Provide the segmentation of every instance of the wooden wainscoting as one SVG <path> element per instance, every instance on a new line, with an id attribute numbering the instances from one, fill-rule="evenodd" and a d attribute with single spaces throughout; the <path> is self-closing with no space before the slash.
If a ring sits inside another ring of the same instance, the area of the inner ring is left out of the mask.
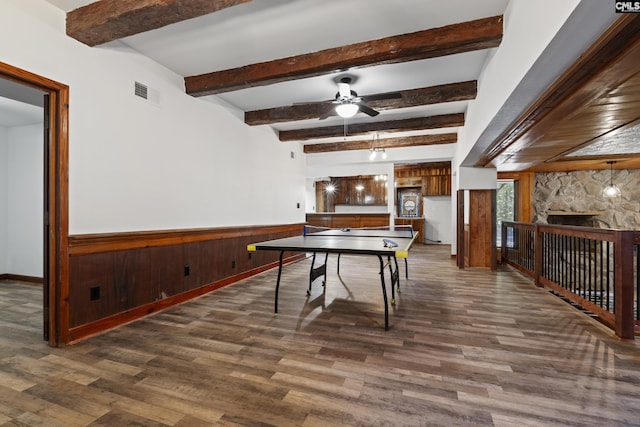
<path id="1" fill-rule="evenodd" d="M 198 296 L 274 267 L 278 261 L 278 253 L 270 251 L 247 253 L 246 246 L 251 243 L 300 234 L 303 224 L 235 227 L 204 229 L 81 235 L 69 236 L 70 270 L 69 314 L 69 343 L 104 331 Z M 302 258 L 305 254 L 290 254 L 286 262 Z"/>
<path id="2" fill-rule="evenodd" d="M 333 228 L 357 228 L 372 227 L 389 226 L 391 216 L 387 213 L 326 213 L 306 213 L 306 219 L 308 224 L 313 226 Z"/>

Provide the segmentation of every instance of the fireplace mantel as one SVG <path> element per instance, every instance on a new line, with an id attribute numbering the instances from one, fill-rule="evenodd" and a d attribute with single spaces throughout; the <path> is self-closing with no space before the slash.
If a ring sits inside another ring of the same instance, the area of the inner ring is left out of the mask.
<path id="1" fill-rule="evenodd" d="M 605 212 L 599 211 L 585 211 L 581 212 L 567 211 L 558 211 L 548 210 L 546 215 L 552 216 L 550 215 L 561 216 L 598 216 L 604 213 Z"/>

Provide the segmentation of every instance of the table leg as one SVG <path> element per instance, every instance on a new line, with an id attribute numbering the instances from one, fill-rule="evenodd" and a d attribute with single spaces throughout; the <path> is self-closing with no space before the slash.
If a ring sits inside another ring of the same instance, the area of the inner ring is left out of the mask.
<path id="1" fill-rule="evenodd" d="M 408 265 L 407 258 L 404 258 L 405 268 L 405 276 L 407 280 L 408 278 Z"/>
<path id="2" fill-rule="evenodd" d="M 309 275 L 309 284 L 307 292 L 307 295 L 310 295 L 311 291 L 311 287 L 314 280 L 320 276 L 324 276 L 322 283 L 324 287 L 326 283 L 326 266 L 328 257 L 328 253 L 325 254 L 324 264 L 314 269 L 314 265 L 316 257 L 316 251 L 313 254 L 312 262 Z"/>
<path id="3" fill-rule="evenodd" d="M 276 290 L 275 288 L 274 316 L 277 316 L 278 312 L 278 298 L 281 275 L 283 263 L 283 257 L 284 251 L 280 251 L 279 260 L 279 265 L 277 277 Z"/>
<path id="4" fill-rule="evenodd" d="M 313 252 L 312 261 L 310 269 L 309 278 L 309 282 L 308 286 L 307 295 L 310 295 L 312 283 L 314 279 L 313 277 L 314 267 L 316 256 L 316 252 Z"/>
<path id="5" fill-rule="evenodd" d="M 324 275 L 324 278 L 322 283 L 324 287 L 326 284 L 326 268 L 328 257 L 328 253 L 329 252 L 325 253 L 324 267 L 323 271 Z"/>
<path id="6" fill-rule="evenodd" d="M 390 274 L 391 280 L 391 286 L 392 296 L 391 303 L 395 305 L 395 290 L 397 289 L 398 293 L 400 293 L 400 288 L 399 269 L 396 256 L 394 256 L 393 263 L 392 265 L 391 256 L 388 256 L 388 260 L 387 263 L 389 267 Z M 393 267 L 395 264 L 395 270 Z"/>
<path id="7" fill-rule="evenodd" d="M 390 273 L 391 285 L 391 304 L 395 304 L 395 284 L 396 282 L 392 263 L 391 262 L 391 258 L 389 255 L 387 258 L 387 264 L 389 268 Z"/>
<path id="8" fill-rule="evenodd" d="M 397 259 L 394 255 L 394 260 L 396 272 L 396 282 L 397 292 L 400 293 L 400 288 L 399 269 Z M 405 257 L 405 261 L 406 263 L 406 259 Z"/>
<path id="9" fill-rule="evenodd" d="M 384 275 L 384 267 L 385 267 L 383 259 L 381 255 L 378 255 L 379 260 L 380 264 L 380 273 L 382 290 L 384 303 L 385 315 L 385 330 L 388 330 L 388 305 L 386 289 Z"/>

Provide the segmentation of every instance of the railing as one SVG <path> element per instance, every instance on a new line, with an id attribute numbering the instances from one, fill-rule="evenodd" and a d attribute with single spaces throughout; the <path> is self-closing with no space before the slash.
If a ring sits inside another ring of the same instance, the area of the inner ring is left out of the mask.
<path id="1" fill-rule="evenodd" d="M 640 332 L 640 232 L 597 229 L 593 228 L 569 226 L 557 226 L 525 223 L 503 222 L 502 229 L 502 259 L 525 274 L 533 278 L 537 286 L 543 286 L 581 306 L 586 310 L 596 315 L 606 324 L 615 330 L 616 335 L 624 339 L 633 339 L 636 331 Z"/>

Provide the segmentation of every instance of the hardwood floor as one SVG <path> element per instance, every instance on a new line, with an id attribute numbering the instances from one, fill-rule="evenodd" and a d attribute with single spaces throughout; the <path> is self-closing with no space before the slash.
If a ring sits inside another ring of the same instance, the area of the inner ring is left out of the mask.
<path id="1" fill-rule="evenodd" d="M 342 283 L 335 273 L 335 257 L 330 257 L 328 283 L 324 291 L 318 279 L 309 298 L 305 294 L 310 259 L 284 267 L 278 318 L 273 315 L 274 270 L 67 348 L 49 348 L 41 339 L 41 289 L 36 286 L 0 281 L 0 426 L 339 426 L 469 426 L 640 426 L 640 344 L 618 341 L 609 330 L 512 271 L 458 270 L 449 256 L 449 247 L 416 245 L 409 260 L 410 280 L 402 278 L 400 295 L 390 313 L 390 329 L 386 332 L 376 258 L 341 257 Z"/>

